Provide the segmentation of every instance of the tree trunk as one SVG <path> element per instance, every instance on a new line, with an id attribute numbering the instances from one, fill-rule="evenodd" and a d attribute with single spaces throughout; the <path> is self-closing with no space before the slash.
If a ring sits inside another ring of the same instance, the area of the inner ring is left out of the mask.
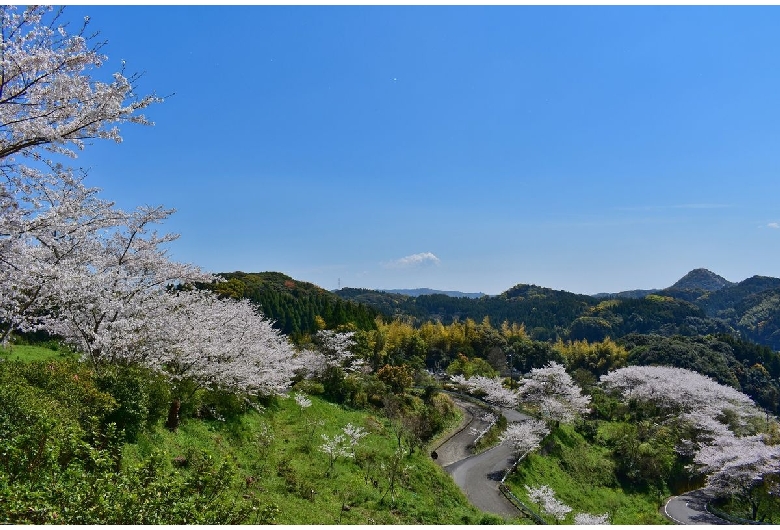
<path id="1" fill-rule="evenodd" d="M 179 414 L 181 403 L 180 398 L 175 398 L 172 402 L 169 409 L 168 417 L 166 423 L 166 427 L 173 432 L 177 430 L 180 421 Z"/>

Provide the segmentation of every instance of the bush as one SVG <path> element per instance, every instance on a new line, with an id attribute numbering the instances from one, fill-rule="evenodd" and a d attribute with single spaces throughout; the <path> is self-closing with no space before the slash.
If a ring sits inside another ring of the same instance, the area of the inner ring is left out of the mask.
<path id="1" fill-rule="evenodd" d="M 346 399 L 344 384 L 345 373 L 340 367 L 328 366 L 320 378 L 324 388 L 324 394 L 328 399 L 337 403 L 343 403 Z"/>
<path id="2" fill-rule="evenodd" d="M 112 396 L 100 390 L 96 384 L 93 371 L 84 365 L 74 360 L 50 361 L 24 362 L 8 362 L 0 363 L 0 385 L 10 381 L 40 390 L 43 395 L 57 403 L 57 408 L 65 411 L 76 420 L 86 433 L 99 432 L 108 421 L 108 416 L 117 408 L 117 402 Z"/>
<path id="3" fill-rule="evenodd" d="M 109 365 L 102 368 L 96 379 L 99 388 L 113 397 L 119 406 L 106 417 L 106 421 L 115 423 L 119 429 L 124 431 L 126 441 L 133 443 L 142 429 L 156 423 L 166 416 L 170 398 L 170 387 L 162 376 L 142 367 Z"/>
<path id="4" fill-rule="evenodd" d="M 80 443 L 84 433 L 71 411 L 63 407 L 43 391 L 23 383 L 13 383 L 3 382 L 0 386 L 0 479 L 15 482 L 23 479 L 33 483 L 43 482 L 51 470 L 67 466 L 79 451 Z"/>
<path id="5" fill-rule="evenodd" d="M 325 390 L 323 384 L 316 381 L 310 380 L 302 380 L 294 385 L 293 389 L 297 392 L 299 392 L 310 395 L 322 395 Z"/>

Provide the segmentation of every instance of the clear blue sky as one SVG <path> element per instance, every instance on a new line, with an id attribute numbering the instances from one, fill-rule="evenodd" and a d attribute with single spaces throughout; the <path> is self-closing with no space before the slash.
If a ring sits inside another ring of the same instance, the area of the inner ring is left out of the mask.
<path id="1" fill-rule="evenodd" d="M 124 207 L 161 203 L 179 210 L 162 228 L 182 234 L 171 247 L 171 257 L 214 271 L 278 271 L 325 287 L 409 288 L 425 287 L 497 294 L 520 282 L 583 293 L 669 286 L 692 268 L 705 267 L 735 282 L 755 274 L 780 275 L 780 7 L 263 7 L 69 6 L 65 15 L 76 22 L 86 13 L 107 41 L 105 74 L 115 71 L 124 58 L 128 72 L 145 71 L 139 91 L 175 95 L 147 112 L 155 127 L 124 126 L 122 145 L 96 143 L 83 151 L 78 163 L 90 169 L 89 182 Z"/>

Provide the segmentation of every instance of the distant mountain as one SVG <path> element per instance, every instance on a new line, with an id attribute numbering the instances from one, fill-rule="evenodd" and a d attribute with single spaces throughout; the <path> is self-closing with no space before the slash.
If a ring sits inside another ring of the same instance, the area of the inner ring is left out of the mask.
<path id="1" fill-rule="evenodd" d="M 712 332 L 729 331 L 744 338 L 769 347 L 775 350 L 780 350 L 780 278 L 756 276 L 734 283 L 706 269 L 700 268 L 691 271 L 668 288 L 655 291 L 655 294 L 691 304 L 702 311 L 703 315 L 690 314 L 681 319 L 682 314 L 678 314 L 677 320 L 687 328 L 701 334 Z M 611 294 L 603 293 L 595 296 L 598 298 L 621 299 L 627 300 L 641 297 L 633 296 L 647 291 L 629 291 L 624 293 Z M 623 302 L 620 307 L 611 308 L 612 313 L 627 309 Z M 613 325 L 607 332 L 614 332 L 617 326 Z M 638 326 L 637 332 L 648 332 Z"/>
<path id="2" fill-rule="evenodd" d="M 671 286 L 664 289 L 641 289 L 624 291 L 616 293 L 599 293 L 592 296 L 595 298 L 627 298 L 634 299 L 643 298 L 648 295 L 658 293 L 692 302 L 708 292 L 716 291 L 735 284 L 718 275 L 704 268 L 700 268 L 692 270 Z"/>
<path id="3" fill-rule="evenodd" d="M 294 279 L 280 273 L 222 273 L 227 281 L 213 286 L 220 294 L 251 299 L 288 334 L 299 337 L 316 330 L 318 316 L 323 320 L 328 328 L 351 323 L 359 329 L 372 329 L 377 316 L 388 318 L 402 317 L 417 323 L 440 320 L 443 324 L 470 319 L 480 324 L 486 316 L 495 327 L 504 322 L 524 324 L 530 337 L 537 340 L 579 340 L 598 341 L 608 337 L 615 339 L 634 333 L 689 337 L 728 334 L 759 343 L 780 352 L 780 278 L 755 276 L 734 284 L 707 269 L 695 269 L 666 289 L 638 290 L 589 296 L 521 283 L 496 296 L 454 291 L 435 291 L 430 289 L 382 291 L 365 289 L 345 288 L 330 292 L 310 283 Z"/>
<path id="4" fill-rule="evenodd" d="M 452 297 L 479 298 L 487 295 L 481 292 L 477 293 L 468 293 L 457 291 L 445 291 L 426 288 L 419 288 L 417 289 L 387 289 L 379 290 L 385 292 L 405 295 L 414 297 L 424 295 L 441 294 Z"/>
<path id="5" fill-rule="evenodd" d="M 599 293 L 592 295 L 595 298 L 624 298 L 635 299 L 644 298 L 645 296 L 659 292 L 659 289 L 648 289 L 646 290 L 639 289 L 635 290 L 623 291 L 616 293 Z"/>
<path id="6" fill-rule="evenodd" d="M 780 279 L 776 278 L 756 275 L 726 288 L 704 294 L 695 303 L 703 308 L 708 315 L 718 317 L 726 317 L 729 310 L 733 311 L 736 306 L 752 295 L 757 295 L 761 293 L 780 289 Z"/>
<path id="7" fill-rule="evenodd" d="M 704 268 L 700 268 L 692 270 L 675 283 L 668 289 L 689 290 L 716 291 L 735 284 L 718 275 Z"/>

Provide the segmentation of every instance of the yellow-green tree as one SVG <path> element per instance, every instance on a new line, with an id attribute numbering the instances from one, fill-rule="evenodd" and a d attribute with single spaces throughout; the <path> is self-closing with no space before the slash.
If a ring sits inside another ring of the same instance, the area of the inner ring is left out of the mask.
<path id="1" fill-rule="evenodd" d="M 486 360 L 476 357 L 471 359 L 463 354 L 458 354 L 457 358 L 447 367 L 447 373 L 451 375 L 463 375 L 467 378 L 477 375 L 484 376 L 490 378 L 497 377 L 498 373 Z"/>
<path id="2" fill-rule="evenodd" d="M 563 356 L 567 367 L 572 373 L 578 369 L 585 369 L 597 377 L 605 374 L 614 369 L 620 368 L 627 365 L 628 354 L 627 350 L 607 337 L 604 341 L 590 343 L 586 340 L 569 341 L 565 343 L 559 339 L 553 348 Z"/>

